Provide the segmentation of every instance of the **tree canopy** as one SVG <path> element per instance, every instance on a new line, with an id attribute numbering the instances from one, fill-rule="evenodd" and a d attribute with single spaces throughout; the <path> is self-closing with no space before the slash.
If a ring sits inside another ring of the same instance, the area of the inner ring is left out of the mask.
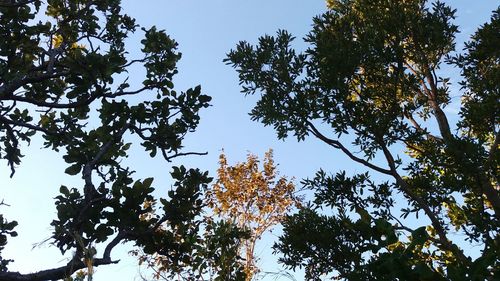
<path id="1" fill-rule="evenodd" d="M 479 28 L 461 53 L 455 52 L 455 38 L 458 28 L 453 22 L 455 10 L 439 1 L 331 0 L 326 13 L 315 18 L 312 30 L 304 40 L 310 46 L 301 53 L 292 48 L 293 36 L 282 29 L 276 36 L 263 36 L 255 46 L 243 41 L 229 53 L 226 62 L 236 67 L 244 95 L 259 94 L 260 98 L 250 114 L 252 118 L 274 128 L 281 140 L 292 134 L 300 141 L 312 136 L 334 149 L 342 151 L 349 159 L 366 167 L 368 172 L 351 175 L 342 170 L 334 175 L 322 170 L 313 177 L 303 181 L 304 185 L 314 191 L 315 199 L 284 221 L 284 233 L 274 248 L 283 255 L 280 261 L 291 268 L 304 267 L 308 280 L 320 280 L 321 276 L 335 276 L 343 280 L 491 280 L 499 278 L 500 210 L 499 180 L 500 104 L 500 8 L 494 11 L 490 21 Z M 460 84 L 461 107 L 458 116 L 450 117 L 445 108 L 451 101 L 450 79 L 442 69 L 446 65 L 458 67 L 463 75 Z M 480 253 L 470 253 L 470 245 L 481 245 Z"/>
<path id="2" fill-rule="evenodd" d="M 208 205 L 213 211 L 217 215 L 237 226 L 242 230 L 248 232 L 248 237 L 243 237 L 238 253 L 244 257 L 244 269 L 247 281 L 255 279 L 260 270 L 257 265 L 257 258 L 254 253 L 256 244 L 266 231 L 270 231 L 273 226 L 280 223 L 287 213 L 294 207 L 299 205 L 300 200 L 295 193 L 295 185 L 284 176 L 278 178 L 277 166 L 274 162 L 272 148 L 265 155 L 262 165 L 263 169 L 259 171 L 259 161 L 256 155 L 248 154 L 246 162 L 238 163 L 233 166 L 229 165 L 225 153 L 221 154 L 219 158 L 220 167 L 217 171 L 217 178 L 213 186 L 207 193 Z"/>
<path id="3" fill-rule="evenodd" d="M 54 200 L 55 216 L 50 223 L 51 235 L 47 242 L 60 251 L 62 257 L 70 257 L 63 264 L 33 272 L 12 271 L 13 257 L 4 255 L 10 238 L 17 236 L 17 218 L 0 213 L 0 281 L 92 280 L 94 268 L 120 262 L 114 249 L 124 242 L 133 247 L 130 253 L 154 272 L 153 278 L 169 280 L 249 280 L 255 272 L 253 246 L 264 230 L 280 221 L 285 229 L 273 249 L 289 269 L 304 268 L 307 280 L 337 279 L 344 280 L 496 280 L 500 278 L 500 102 L 500 6 L 493 13 L 490 20 L 478 28 L 462 50 L 455 50 L 455 37 L 459 29 L 454 23 L 455 9 L 437 0 L 327 0 L 328 11 L 314 19 L 311 32 L 304 38 L 307 48 L 301 52 L 293 48 L 295 37 L 281 29 L 276 36 L 263 36 L 255 46 L 241 41 L 225 60 L 237 70 L 243 94 L 260 96 L 250 115 L 252 119 L 274 128 L 280 140 L 292 135 L 300 141 L 313 137 L 362 167 L 361 172 L 322 170 L 301 182 L 314 198 L 298 207 L 297 213 L 286 215 L 296 201 L 291 182 L 278 176 L 270 151 L 264 159 L 264 171 L 259 171 L 257 157 L 249 155 L 246 163 L 229 166 L 223 154 L 214 186 L 207 172 L 175 165 L 170 172 L 173 183 L 165 199 L 156 196 L 153 177 L 139 177 L 124 159 L 140 153 L 169 162 L 178 157 L 206 154 L 184 148 L 185 138 L 199 127 L 201 111 L 210 106 L 211 99 L 197 86 L 181 91 L 175 90 L 173 81 L 181 55 L 176 42 L 163 29 L 142 26 L 122 11 L 121 0 L 0 0 L 0 160 L 14 178 L 31 141 L 43 139 L 43 147 L 67 163 L 61 172 L 82 180 L 55 187 L 59 192 Z M 448 77 L 451 66 L 461 71 L 460 82 Z M 446 108 L 451 106 L 461 106 L 457 115 Z M 242 258 L 243 247 L 251 250 Z M 221 217 L 214 217 L 208 207 Z M 6 204 L 0 197 L 0 208 Z"/>
<path id="4" fill-rule="evenodd" d="M 72 274 L 84 268 L 91 276 L 93 267 L 117 263 L 111 252 L 120 243 L 129 242 L 148 255 L 160 256 L 169 263 L 172 271 L 192 263 L 203 240 L 199 231 L 202 223 L 203 191 L 211 180 L 205 171 L 174 166 L 171 175 L 175 182 L 166 199 L 158 199 L 153 196 L 153 178 L 138 179 L 134 177 L 134 170 L 122 163 L 132 145 L 139 145 L 152 157 L 158 155 L 168 161 L 180 156 L 205 154 L 184 150 L 183 143 L 185 136 L 196 129 L 200 120 L 199 111 L 209 106 L 211 98 L 201 92 L 200 85 L 184 91 L 175 91 L 172 79 L 177 72 L 176 64 L 182 56 L 177 50 L 177 43 L 162 30 L 141 27 L 129 16 L 122 12 L 119 0 L 86 0 L 78 1 L 58 0 L 0 1 L 0 105 L 0 156 L 9 166 L 13 177 L 18 165 L 22 165 L 23 146 L 39 135 L 44 139 L 44 147 L 62 156 L 67 163 L 66 174 L 82 177 L 82 186 L 60 186 L 60 194 L 55 199 L 57 215 L 50 224 L 53 230 L 50 240 L 62 253 L 71 252 L 73 257 L 65 265 L 30 273 L 9 272 L 10 257 L 0 256 L 0 280 L 70 280 Z M 0 215 L 0 250 L 4 249 L 9 237 L 16 236 L 15 227 L 17 223 Z M 125 43 L 134 32 L 142 34 L 140 55 L 132 57 Z M 216 224 L 205 226 L 209 230 L 232 233 L 231 226 Z M 220 236 L 212 240 L 210 252 L 221 251 Z M 143 75 L 142 84 L 129 85 L 128 78 L 134 74 L 134 80 Z"/>

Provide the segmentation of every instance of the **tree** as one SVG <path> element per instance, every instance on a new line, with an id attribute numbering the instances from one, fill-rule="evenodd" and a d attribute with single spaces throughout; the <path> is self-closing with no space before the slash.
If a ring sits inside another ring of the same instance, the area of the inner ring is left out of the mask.
<path id="1" fill-rule="evenodd" d="M 38 135 L 44 138 L 44 147 L 60 153 L 68 164 L 65 173 L 83 178 L 82 186 L 71 187 L 61 186 L 55 201 L 57 216 L 51 223 L 53 230 L 51 241 L 62 253 L 73 252 L 73 258 L 64 266 L 24 274 L 8 271 L 9 257 L 0 256 L 0 280 L 48 280 L 71 279 L 71 274 L 85 268 L 91 276 L 93 267 L 119 262 L 112 258 L 112 250 L 120 243 L 131 242 L 148 255 L 162 255 L 175 268 L 187 255 L 191 255 L 199 238 L 203 192 L 211 180 L 206 172 L 175 166 L 171 174 L 175 182 L 167 200 L 153 197 L 153 178 L 134 179 L 132 169 L 121 162 L 133 144 L 140 144 L 152 158 L 159 154 L 167 161 L 179 156 L 204 154 L 185 151 L 182 143 L 186 134 L 195 130 L 199 122 L 199 111 L 209 106 L 210 97 L 201 93 L 200 86 L 181 92 L 173 90 L 172 77 L 177 73 L 176 64 L 181 56 L 177 51 L 177 43 L 164 32 L 153 27 L 140 29 L 143 34 L 141 56 L 131 58 L 124 43 L 139 27 L 132 18 L 122 12 L 119 0 L 82 1 L 49 0 L 44 3 L 39 0 L 0 1 L 0 104 L 0 157 L 8 163 L 13 176 L 22 159 L 22 146 Z M 0 215 L 0 251 L 5 247 L 8 238 L 16 235 L 15 228 L 17 224 Z M 145 74 L 141 85 L 129 85 L 129 75 L 138 75 L 134 70 L 141 65 Z M 151 214 L 148 220 L 143 219 L 145 214 Z"/>
<path id="2" fill-rule="evenodd" d="M 461 54 L 454 53 L 454 41 L 458 28 L 452 23 L 455 11 L 441 2 L 420 0 L 397 1 L 379 0 L 329 0 L 327 12 L 315 18 L 312 30 L 304 40 L 311 46 L 304 52 L 297 52 L 290 46 L 294 38 L 287 31 L 279 31 L 276 37 L 262 36 L 257 47 L 241 41 L 228 55 L 227 61 L 237 69 L 244 94 L 260 93 L 260 99 L 251 112 L 252 119 L 274 127 L 281 140 L 292 134 L 300 140 L 313 136 L 367 168 L 367 173 L 350 175 L 343 171 L 333 175 L 321 170 L 311 179 L 304 180 L 304 185 L 315 192 L 315 200 L 284 221 L 284 233 L 274 248 L 283 254 L 282 262 L 291 268 L 306 267 L 306 279 L 317 280 L 325 273 L 346 280 L 491 280 L 500 278 L 499 244 L 500 206 L 499 186 L 500 96 L 500 8 L 494 11 L 490 22 L 480 27 Z M 451 101 L 449 77 L 440 69 L 445 63 L 459 67 L 462 73 L 461 108 L 455 127 L 444 109 Z M 472 245 L 481 247 L 480 254 L 469 251 Z"/>
<path id="3" fill-rule="evenodd" d="M 217 171 L 217 178 L 211 190 L 207 193 L 208 205 L 214 213 L 231 222 L 241 229 L 249 232 L 248 237 L 244 237 L 239 251 L 245 258 L 244 270 L 246 275 L 246 280 L 251 280 L 259 272 L 255 262 L 254 248 L 256 243 L 264 233 L 283 219 L 288 211 L 299 203 L 299 199 L 295 195 L 295 185 L 284 177 L 277 179 L 278 173 L 274 163 L 272 149 L 264 154 L 263 170 L 259 170 L 259 159 L 254 155 L 248 153 L 246 162 L 237 164 L 233 166 L 228 165 L 225 154 L 221 154 L 219 158 L 220 167 Z"/>

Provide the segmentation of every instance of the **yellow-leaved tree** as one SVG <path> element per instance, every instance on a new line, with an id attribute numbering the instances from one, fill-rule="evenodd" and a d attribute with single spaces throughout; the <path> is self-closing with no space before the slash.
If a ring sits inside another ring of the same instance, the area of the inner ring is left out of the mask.
<path id="1" fill-rule="evenodd" d="M 217 172 L 217 179 L 212 188 L 208 193 L 208 201 L 215 214 L 234 223 L 240 228 L 249 232 L 249 238 L 241 242 L 240 253 L 245 259 L 244 267 L 247 281 L 252 279 L 259 271 L 255 262 L 254 250 L 256 241 L 262 237 L 263 233 L 281 221 L 290 209 L 299 204 L 300 200 L 295 194 L 295 185 L 284 176 L 280 177 L 273 160 L 273 153 L 271 148 L 265 155 L 261 171 L 259 167 L 260 160 L 254 155 L 248 153 L 246 162 L 237 164 L 233 166 L 228 165 L 225 153 L 220 154 L 219 161 L 220 166 Z"/>

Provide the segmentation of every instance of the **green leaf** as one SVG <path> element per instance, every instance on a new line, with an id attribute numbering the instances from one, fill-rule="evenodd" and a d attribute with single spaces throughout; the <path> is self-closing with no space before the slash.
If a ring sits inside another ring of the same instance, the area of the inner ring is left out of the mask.
<path id="1" fill-rule="evenodd" d="M 429 236 L 426 229 L 426 226 L 425 226 L 417 228 L 413 232 L 412 230 L 411 243 L 414 244 L 419 245 L 423 245 L 429 238 Z"/>
<path id="2" fill-rule="evenodd" d="M 68 197 L 70 193 L 67 187 L 63 185 L 61 185 L 60 189 L 60 193 L 61 193 L 67 197 Z"/>
<path id="3" fill-rule="evenodd" d="M 81 170 L 81 165 L 79 164 L 74 164 L 65 169 L 65 173 L 69 174 L 70 175 L 74 175 L 78 174 Z"/>
<path id="4" fill-rule="evenodd" d="M 146 178 L 143 182 L 142 184 L 144 189 L 146 189 L 150 187 L 151 187 L 152 181 L 153 183 L 154 178 L 150 177 L 151 178 Z"/>

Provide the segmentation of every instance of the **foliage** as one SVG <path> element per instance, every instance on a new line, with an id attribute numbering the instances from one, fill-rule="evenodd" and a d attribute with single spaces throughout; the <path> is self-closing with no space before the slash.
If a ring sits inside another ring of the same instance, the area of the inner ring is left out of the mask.
<path id="1" fill-rule="evenodd" d="M 254 250 L 256 241 L 262 237 L 263 233 L 280 222 L 291 208 L 299 203 L 298 198 L 294 195 L 295 185 L 284 177 L 277 178 L 278 174 L 271 149 L 265 155 L 263 163 L 263 171 L 259 170 L 259 159 L 254 155 L 248 153 L 246 162 L 237 164 L 233 166 L 228 165 L 226 157 L 222 152 L 219 158 L 220 167 L 217 171 L 217 180 L 207 195 L 208 204 L 216 214 L 232 222 L 241 229 L 249 231 L 249 237 L 243 240 L 240 251 L 244 253 L 246 280 L 251 280 L 258 271 L 255 262 Z"/>
<path id="2" fill-rule="evenodd" d="M 139 256 L 140 264 L 146 264 L 147 267 L 153 270 L 155 279 L 172 280 L 183 280 L 187 281 L 204 280 L 216 281 L 231 280 L 245 280 L 246 277 L 242 261 L 239 255 L 240 244 L 240 240 L 248 238 L 248 233 L 241 230 L 235 225 L 226 221 L 214 221 L 208 217 L 205 217 L 203 223 L 204 224 L 203 235 L 196 237 L 188 237 L 193 241 L 185 245 L 189 245 L 189 249 L 183 249 L 184 256 L 173 264 L 171 260 L 167 255 L 156 254 L 150 255 L 136 251 L 132 254 Z M 159 231 L 166 231 L 162 229 Z"/>
<path id="3" fill-rule="evenodd" d="M 62 185 L 55 201 L 57 216 L 51 223 L 53 230 L 51 241 L 62 253 L 71 252 L 74 256 L 67 264 L 59 267 L 26 274 L 7 271 L 9 259 L 1 257 L 0 280 L 57 280 L 71 277 L 73 273 L 86 268 L 91 275 L 92 267 L 116 263 L 111 254 L 114 247 L 123 242 L 131 242 L 145 254 L 161 256 L 173 267 L 182 263 L 196 245 L 201 218 L 203 191 L 211 180 L 206 172 L 174 166 L 171 174 L 176 184 L 166 200 L 153 197 L 153 178 L 137 179 L 133 177 L 134 171 L 121 160 L 129 156 L 131 145 L 139 144 L 152 157 L 160 154 L 167 162 L 176 157 L 199 153 L 184 151 L 182 142 L 186 134 L 195 130 L 199 122 L 199 111 L 209 106 L 210 97 L 201 93 L 199 85 L 182 93 L 174 90 L 172 80 L 177 71 L 176 64 L 181 56 L 177 49 L 177 43 L 164 32 L 153 27 L 140 29 L 133 19 L 122 12 L 119 0 L 47 0 L 0 1 L 0 126 L 0 157 L 8 163 L 13 175 L 22 158 L 22 147 L 37 135 L 43 136 L 45 148 L 61 153 L 67 164 L 66 173 L 83 178 L 82 186 L 69 187 Z M 7 237 L 17 235 L 13 230 L 17 222 L 8 222 L 0 215 L 0 251 L 5 246 Z M 125 43 L 135 31 L 143 34 L 142 47 L 138 55 L 133 58 Z M 129 75 L 134 75 L 134 79 L 144 75 L 141 85 L 129 85 Z M 83 279 L 80 273 L 75 278 Z"/>
<path id="4" fill-rule="evenodd" d="M 156 240 L 167 239 L 158 243 L 162 245 L 175 244 L 175 248 L 155 249 L 148 252 L 146 248 L 132 251 L 132 254 L 139 257 L 139 264 L 144 264 L 155 272 L 154 279 L 195 281 L 199 280 L 244 280 L 244 272 L 238 253 L 241 238 L 246 238 L 248 234 L 232 223 L 225 221 L 215 221 L 208 217 L 203 215 L 203 210 L 206 205 L 206 197 L 196 184 L 181 184 L 193 180 L 193 178 L 183 176 L 186 171 L 184 167 L 174 168 L 173 178 L 177 180 L 175 188 L 169 192 L 170 201 L 160 199 L 166 215 L 164 219 L 159 220 L 153 208 L 156 204 L 156 200 L 144 202 L 144 208 L 150 208 L 150 211 L 141 215 L 140 220 L 147 223 L 153 223 L 159 226 L 155 230 Z M 208 189 L 208 185 L 203 184 L 204 190 Z M 178 215 L 187 216 L 182 218 Z"/>
<path id="5" fill-rule="evenodd" d="M 13 221 L 11 222 L 7 221 L 0 213 L 0 254 L 7 244 L 7 240 L 8 236 L 12 237 L 16 237 L 17 236 L 17 232 L 13 230 L 17 225 L 17 222 Z M 13 260 L 9 259 L 4 259 L 4 258 L 0 256 L 0 272 L 3 272 L 7 270 L 7 268 L 8 264 Z"/>
<path id="6" fill-rule="evenodd" d="M 291 268 L 305 267 L 307 280 L 317 280 L 326 274 L 345 280 L 491 280 L 500 278 L 499 244 L 500 208 L 499 183 L 500 143 L 500 70 L 499 57 L 500 8 L 494 12 L 490 22 L 481 26 L 466 46 L 463 54 L 454 54 L 455 38 L 458 28 L 452 23 L 455 11 L 441 2 L 420 0 L 391 1 L 385 0 L 330 0 L 327 13 L 315 18 L 312 30 L 304 40 L 310 46 L 302 53 L 290 47 L 294 38 L 287 31 L 279 31 L 276 37 L 262 36 L 257 46 L 242 42 L 228 54 L 227 61 L 237 69 L 244 94 L 260 93 L 260 99 L 251 112 L 252 119 L 274 127 L 282 140 L 292 133 L 300 141 L 312 135 L 333 148 L 341 151 L 351 160 L 364 166 L 371 172 L 355 175 L 339 172 L 335 176 L 320 170 L 314 178 L 305 180 L 304 185 L 315 191 L 315 200 L 284 221 L 284 234 L 274 248 L 284 255 L 281 261 Z M 461 107 L 456 126 L 452 126 L 444 108 L 451 102 L 449 78 L 440 70 L 444 62 L 457 66 L 462 70 Z M 469 251 L 472 246 L 481 248 L 479 253 Z"/>

